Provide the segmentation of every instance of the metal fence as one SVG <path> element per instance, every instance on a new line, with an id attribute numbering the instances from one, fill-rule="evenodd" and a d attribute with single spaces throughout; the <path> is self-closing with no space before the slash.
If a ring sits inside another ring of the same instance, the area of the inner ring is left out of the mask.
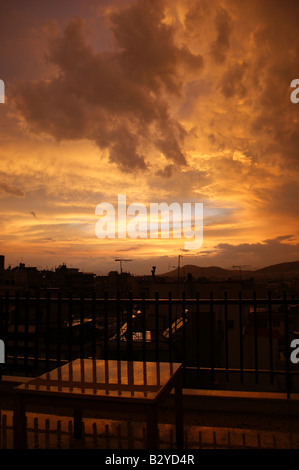
<path id="1" fill-rule="evenodd" d="M 280 298 L 272 298 L 271 292 L 266 299 L 257 299 L 254 292 L 251 298 L 244 298 L 241 291 L 237 299 L 229 299 L 225 293 L 223 299 L 215 298 L 211 292 L 208 298 L 186 298 L 184 292 L 180 299 L 173 299 L 170 292 L 167 298 L 160 299 L 157 292 L 153 300 L 143 296 L 137 300 L 130 293 L 127 298 L 108 298 L 107 293 L 101 300 L 94 295 L 89 298 L 73 296 L 64 297 L 60 293 L 53 299 L 49 294 L 44 297 L 27 295 L 5 296 L 0 297 L 0 338 L 5 346 L 5 363 L 0 366 L 0 374 L 35 376 L 78 358 L 96 358 L 128 360 L 182 362 L 185 387 L 245 390 L 276 391 L 290 393 L 299 391 L 299 366 L 290 362 L 291 340 L 299 336 L 299 299 L 287 299 L 286 293 Z"/>

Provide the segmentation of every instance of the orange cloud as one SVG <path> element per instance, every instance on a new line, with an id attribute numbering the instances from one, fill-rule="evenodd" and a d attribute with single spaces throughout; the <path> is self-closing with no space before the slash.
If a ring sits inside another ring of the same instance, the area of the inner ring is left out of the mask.
<path id="1" fill-rule="evenodd" d="M 299 107 L 290 102 L 290 82 L 298 77 L 298 34 L 299 6 L 296 0 L 214 0 L 178 0 L 139 0 L 124 2 L 96 2 L 89 0 L 80 16 L 77 1 L 61 12 L 57 2 L 40 10 L 26 9 L 23 22 L 18 18 L 18 44 L 24 39 L 26 46 L 18 48 L 2 19 L 0 50 L 7 37 L 9 51 L 4 54 L 3 66 L 15 79 L 7 79 L 7 103 L 0 106 L 1 129 L 0 221 L 3 250 L 10 254 L 25 252 L 30 260 L 58 259 L 63 256 L 93 267 L 99 261 L 112 268 L 114 255 L 120 251 L 143 263 L 159 254 L 164 264 L 182 249 L 183 244 L 150 240 L 129 240 L 99 243 L 94 234 L 96 204 L 104 201 L 115 203 L 118 194 L 127 194 L 129 202 L 203 202 L 205 210 L 204 246 L 197 255 L 203 263 L 216 262 L 229 266 L 232 258 L 252 257 L 257 267 L 265 265 L 272 257 L 278 262 L 298 257 L 298 189 Z M 12 24 L 14 16 L 10 13 L 7 22 Z"/>

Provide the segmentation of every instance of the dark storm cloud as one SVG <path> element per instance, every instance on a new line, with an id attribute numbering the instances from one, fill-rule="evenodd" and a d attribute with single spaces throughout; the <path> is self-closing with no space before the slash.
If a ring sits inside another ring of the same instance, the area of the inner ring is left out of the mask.
<path id="1" fill-rule="evenodd" d="M 298 128 L 298 114 L 299 108 L 290 103 L 291 81 L 299 76 L 298 61 L 299 39 L 298 31 L 299 11 L 299 2 L 292 0 L 287 0 L 283 2 L 276 0 L 272 1 L 268 0 L 259 1 L 255 0 L 245 5 L 248 2 L 236 2 L 236 0 L 231 0 L 227 3 L 234 6 L 237 4 L 239 18 L 244 18 L 251 27 L 251 31 L 248 30 L 248 37 L 251 41 L 251 55 L 246 72 L 240 79 L 240 84 L 245 81 L 248 88 L 248 94 L 251 99 L 253 114 L 249 130 L 257 137 L 259 149 L 262 158 L 279 164 L 282 168 L 291 165 L 297 170 L 299 169 L 298 162 L 299 135 Z"/>
<path id="2" fill-rule="evenodd" d="M 174 169 L 174 165 L 170 164 L 171 165 L 166 165 L 164 169 L 162 170 L 158 170 L 156 174 L 158 175 L 156 176 L 160 176 L 164 178 L 170 178 L 172 176 Z"/>
<path id="3" fill-rule="evenodd" d="M 124 68 L 130 76 L 136 83 L 141 84 L 154 91 L 160 90 L 165 88 L 172 92 L 180 94 L 181 89 L 181 84 L 178 79 L 177 72 L 180 65 L 193 68 L 202 67 L 202 57 L 192 54 L 185 45 L 178 47 L 175 42 L 175 29 L 169 25 L 161 23 L 164 17 L 164 2 L 160 0 L 141 0 L 125 11 L 113 14 L 112 19 L 113 24 L 112 28 L 118 44 L 122 49 L 120 56 L 120 60 Z"/>
<path id="4" fill-rule="evenodd" d="M 275 253 L 274 249 L 278 250 L 276 252 L 278 256 L 283 257 L 287 254 L 289 254 L 291 259 L 299 255 L 299 243 L 294 244 L 290 243 L 281 243 L 284 241 L 291 241 L 290 235 L 286 236 L 282 235 L 272 239 L 266 240 L 261 243 L 242 243 L 238 245 L 233 245 L 229 243 L 220 243 L 215 247 L 220 251 L 222 255 L 228 255 L 232 256 L 232 260 L 236 256 L 251 256 L 254 258 L 267 259 L 268 257 L 268 262 L 271 262 L 271 258 L 273 258 Z"/>
<path id="5" fill-rule="evenodd" d="M 233 261 L 250 263 L 251 266 L 264 266 L 269 265 L 285 261 L 293 261 L 299 258 L 299 243 L 292 243 L 292 235 L 283 235 L 272 239 L 268 239 L 260 243 L 245 243 L 234 245 L 227 243 L 223 243 L 219 244 L 215 247 L 218 252 L 214 257 L 218 262 L 223 264 L 223 261 L 229 259 Z"/>
<path id="6" fill-rule="evenodd" d="M 5 196 L 10 195 L 18 197 L 24 197 L 24 192 L 17 187 L 13 185 L 2 182 L 0 182 L 0 195 L 4 193 Z"/>
<path id="7" fill-rule="evenodd" d="M 51 39 L 47 60 L 57 67 L 58 75 L 53 79 L 18 83 L 12 88 L 11 96 L 18 110 L 32 131 L 54 137 L 57 141 L 83 139 L 88 139 L 96 143 L 100 149 L 108 149 L 110 161 L 117 164 L 122 170 L 145 169 L 149 164 L 143 150 L 151 144 L 162 152 L 167 159 L 178 165 L 185 165 L 186 161 L 182 148 L 186 132 L 179 122 L 172 116 L 169 105 L 170 96 L 180 96 L 182 85 L 179 70 L 199 71 L 202 66 L 202 56 L 192 54 L 186 46 L 176 44 L 174 27 L 164 23 L 163 2 L 159 1 L 140 0 L 128 8 L 111 14 L 111 26 L 118 51 L 97 53 L 86 43 L 83 32 L 83 20 L 78 18 L 71 20 L 62 35 Z"/>
<path id="8" fill-rule="evenodd" d="M 246 89 L 242 82 L 243 77 L 246 72 L 247 64 L 243 63 L 244 64 L 234 64 L 233 66 L 229 67 L 227 71 L 223 75 L 221 83 L 222 85 L 222 92 L 225 97 L 228 98 L 239 96 L 246 96 Z"/>
<path id="9" fill-rule="evenodd" d="M 213 58 L 214 58 L 216 62 L 221 63 L 225 61 L 227 52 L 229 48 L 230 44 L 230 37 L 232 26 L 232 22 L 230 16 L 226 10 L 222 9 L 218 14 L 216 19 L 217 37 L 213 43 L 211 47 L 211 54 Z"/>

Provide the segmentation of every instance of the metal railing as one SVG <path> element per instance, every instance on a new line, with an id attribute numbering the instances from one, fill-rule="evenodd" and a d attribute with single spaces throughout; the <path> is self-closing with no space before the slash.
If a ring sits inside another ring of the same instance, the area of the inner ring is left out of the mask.
<path id="1" fill-rule="evenodd" d="M 0 337 L 5 345 L 5 364 L 0 365 L 0 372 L 10 375 L 37 375 L 77 358 L 82 358 L 179 362 L 183 363 L 184 381 L 185 387 L 272 391 L 286 392 L 289 397 L 292 392 L 299 392 L 299 366 L 290 361 L 290 345 L 293 338 L 299 335 L 299 299 L 287 299 L 286 293 L 281 299 L 272 297 L 270 292 L 266 299 L 257 299 L 255 292 L 251 298 L 244 298 L 241 291 L 237 299 L 228 299 L 227 294 L 221 299 L 216 299 L 211 292 L 208 298 L 186 298 L 184 292 L 180 299 L 173 299 L 170 292 L 167 298 L 160 299 L 158 292 L 152 300 L 143 295 L 137 299 L 130 293 L 126 299 L 118 295 L 112 299 L 106 294 L 100 300 L 95 294 L 89 298 L 70 296 L 66 298 L 59 294 L 53 299 L 49 294 L 45 297 L 24 295 L 0 296 Z"/>

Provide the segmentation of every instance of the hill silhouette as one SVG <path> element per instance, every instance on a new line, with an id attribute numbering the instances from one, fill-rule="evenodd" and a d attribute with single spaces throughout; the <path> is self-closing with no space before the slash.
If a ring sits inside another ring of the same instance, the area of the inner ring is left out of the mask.
<path id="1" fill-rule="evenodd" d="M 180 278 L 187 278 L 190 274 L 194 279 L 205 278 L 212 280 L 229 279 L 240 279 L 240 274 L 242 275 L 242 279 L 257 278 L 280 279 L 278 278 L 287 279 L 297 277 L 299 277 L 299 261 L 281 263 L 272 265 L 256 270 L 241 269 L 241 273 L 240 273 L 240 269 L 226 269 L 216 266 L 205 267 L 194 265 L 185 265 L 180 268 Z M 178 268 L 176 268 L 171 271 L 158 275 L 164 277 L 176 278 L 178 275 Z"/>
<path id="2" fill-rule="evenodd" d="M 292 262 L 287 262 L 268 266 L 264 268 L 256 270 L 255 272 L 260 274 L 265 273 L 274 273 L 272 272 L 278 273 L 282 273 L 299 272 L 299 261 L 296 261 Z"/>

